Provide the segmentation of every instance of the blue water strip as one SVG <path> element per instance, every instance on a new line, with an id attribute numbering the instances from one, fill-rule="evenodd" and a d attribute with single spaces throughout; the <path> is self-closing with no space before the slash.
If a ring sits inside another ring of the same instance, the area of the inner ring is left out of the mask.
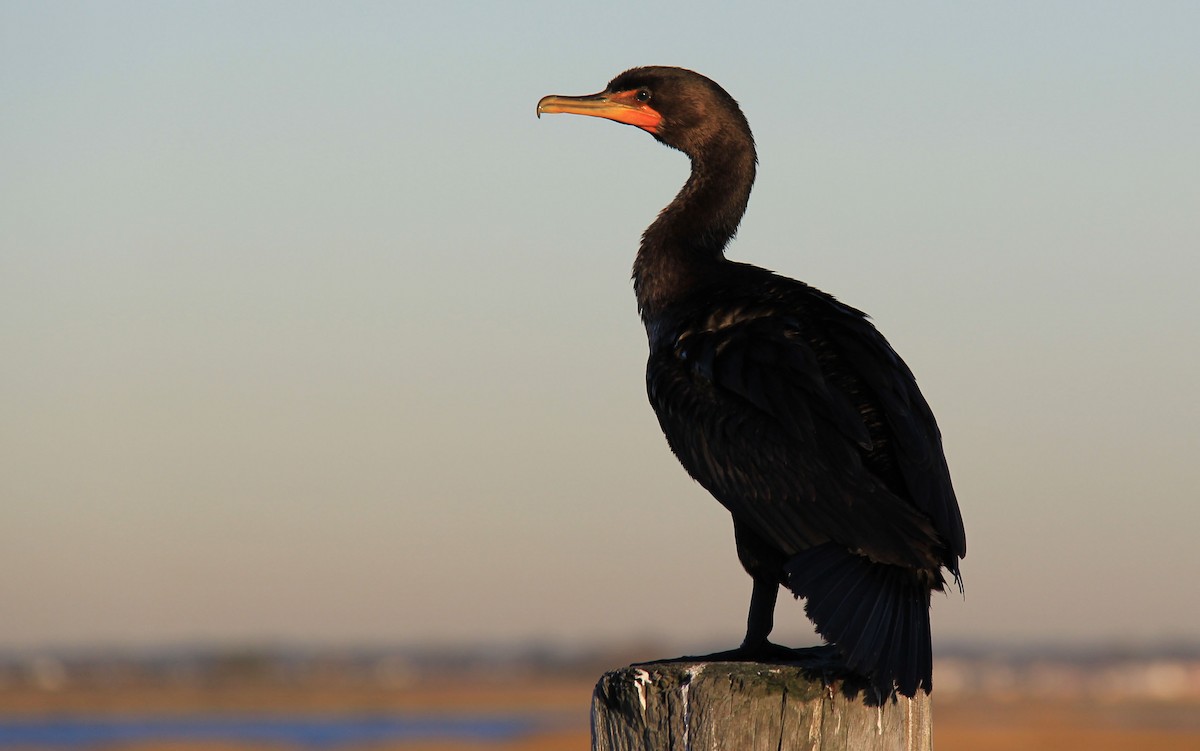
<path id="1" fill-rule="evenodd" d="M 522 737 L 552 725 L 546 718 L 526 715 L 471 716 L 453 715 L 410 716 L 406 715 L 267 715 L 189 714 L 180 716 L 56 715 L 28 718 L 0 717 L 0 747 L 52 746 L 62 748 L 84 748 L 111 744 L 180 741 L 212 741 L 276 743 L 305 748 L 328 749 L 357 744 L 419 740 L 462 740 L 500 742 Z"/>

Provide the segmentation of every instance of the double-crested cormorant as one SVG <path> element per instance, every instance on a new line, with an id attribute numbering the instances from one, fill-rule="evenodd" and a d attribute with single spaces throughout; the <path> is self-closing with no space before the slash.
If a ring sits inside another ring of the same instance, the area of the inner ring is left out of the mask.
<path id="1" fill-rule="evenodd" d="M 779 585 L 806 599 L 806 613 L 852 671 L 865 676 L 882 696 L 932 690 L 929 608 L 931 590 L 944 590 L 944 567 L 962 588 L 958 562 L 965 554 L 965 534 L 935 420 L 909 369 L 864 314 L 805 284 L 723 256 L 746 208 L 756 169 L 756 151 L 748 123 L 734 99 L 715 82 L 694 72 L 674 67 L 641 67 L 619 74 L 598 94 L 578 97 L 546 96 L 538 103 L 537 112 L 590 115 L 636 126 L 691 158 L 691 175 L 677 196 L 645 231 L 633 268 L 634 289 L 649 339 L 648 394 L 670 446 L 688 473 L 731 512 L 739 559 L 754 581 L 745 641 L 728 655 L 743 659 L 785 659 L 790 651 L 768 642 Z"/>

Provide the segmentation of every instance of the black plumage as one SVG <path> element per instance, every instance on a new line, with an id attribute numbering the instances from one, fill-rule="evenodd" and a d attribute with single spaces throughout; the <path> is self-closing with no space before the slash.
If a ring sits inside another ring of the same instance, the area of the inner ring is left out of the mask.
<path id="1" fill-rule="evenodd" d="M 729 655 L 748 659 L 785 657 L 787 651 L 768 642 L 779 585 L 806 599 L 806 613 L 851 669 L 863 675 L 885 696 L 895 690 L 909 696 L 932 687 L 929 612 L 930 591 L 945 589 L 944 568 L 961 585 L 958 562 L 965 554 L 965 534 L 935 419 L 907 366 L 861 312 L 805 284 L 723 256 L 744 214 L 755 175 L 756 153 L 748 123 L 733 98 L 709 78 L 680 68 L 646 67 L 622 72 L 601 93 L 585 97 L 544 97 L 537 111 L 595 115 L 640 127 L 691 158 L 692 172 L 684 187 L 645 232 L 632 272 L 636 296 L 649 341 L 647 392 L 671 448 L 688 472 L 731 512 L 739 558 L 754 582 L 745 641 Z"/>

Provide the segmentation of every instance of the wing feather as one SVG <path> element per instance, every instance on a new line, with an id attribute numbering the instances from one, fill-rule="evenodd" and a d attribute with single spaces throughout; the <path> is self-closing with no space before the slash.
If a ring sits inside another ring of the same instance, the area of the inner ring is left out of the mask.
<path id="1" fill-rule="evenodd" d="M 946 562 L 945 548 L 960 556 L 966 547 L 934 420 L 906 366 L 862 314 L 829 299 L 820 315 L 797 316 L 784 306 L 722 312 L 721 318 L 684 328 L 671 349 L 652 355 L 648 375 L 651 396 L 670 444 L 689 472 L 755 532 L 789 554 L 831 539 L 876 561 L 927 569 Z M 672 415 L 698 415 L 700 421 L 676 419 Z M 698 400 L 697 404 L 672 404 L 679 398 Z"/>

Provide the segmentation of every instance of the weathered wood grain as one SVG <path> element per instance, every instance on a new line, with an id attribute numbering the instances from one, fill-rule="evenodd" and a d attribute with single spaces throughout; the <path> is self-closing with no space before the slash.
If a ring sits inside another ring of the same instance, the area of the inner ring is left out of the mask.
<path id="1" fill-rule="evenodd" d="M 808 665 L 689 661 L 683 660 L 630 666 L 604 674 L 593 693 L 592 722 L 593 751 L 931 751 L 931 709 L 929 697 L 921 692 L 913 699 L 901 696 L 878 704 L 847 681 Z"/>

